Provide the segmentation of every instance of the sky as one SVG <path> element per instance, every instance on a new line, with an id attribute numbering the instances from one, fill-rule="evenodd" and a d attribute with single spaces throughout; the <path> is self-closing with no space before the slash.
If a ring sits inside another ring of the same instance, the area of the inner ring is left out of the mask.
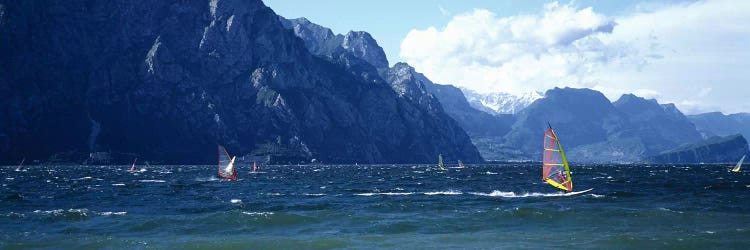
<path id="1" fill-rule="evenodd" d="M 368 31 L 385 51 L 390 63 L 406 62 L 436 83 L 450 84 L 482 92 L 504 92 L 517 94 L 559 87 L 591 88 L 600 91 L 613 101 L 628 92 L 642 97 L 656 99 L 661 103 L 675 103 L 686 115 L 720 110 L 725 113 L 750 112 L 750 40 L 750 1 L 711 0 L 707 1 L 690 0 L 562 1 L 446 1 L 434 0 L 394 1 L 356 1 L 324 0 L 318 1 L 264 0 L 276 13 L 288 18 L 305 17 L 338 33 L 359 30 Z"/>

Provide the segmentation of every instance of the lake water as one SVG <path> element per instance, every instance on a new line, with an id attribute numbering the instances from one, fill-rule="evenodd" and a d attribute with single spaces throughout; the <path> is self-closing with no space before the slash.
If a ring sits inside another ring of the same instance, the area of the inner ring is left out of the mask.
<path id="1" fill-rule="evenodd" d="M 442 171 L 427 165 L 315 166 L 261 166 L 258 173 L 249 173 L 251 166 L 239 166 L 239 181 L 218 180 L 215 166 L 152 166 L 135 174 L 126 171 L 130 166 L 30 166 L 20 171 L 14 166 L 0 167 L 0 249 L 46 248 L 185 249 L 218 248 L 263 249 L 396 248 L 402 249 L 461 248 L 516 248 L 529 249 L 552 248 L 704 249 L 709 248 L 750 249 L 750 173 L 728 173 L 729 165 L 649 166 L 572 165 L 574 191 L 592 190 L 583 194 L 568 195 L 541 181 L 541 167 L 537 165 L 485 165 Z"/>

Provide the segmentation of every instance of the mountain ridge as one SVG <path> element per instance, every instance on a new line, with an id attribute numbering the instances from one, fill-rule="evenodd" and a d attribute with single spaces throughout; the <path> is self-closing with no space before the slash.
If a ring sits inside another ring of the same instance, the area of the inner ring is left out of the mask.
<path id="1" fill-rule="evenodd" d="M 341 51 L 333 61 L 311 54 L 304 41 L 284 27 L 277 15 L 260 1 L 223 1 L 162 1 L 150 4 L 145 1 L 83 3 L 70 1 L 45 4 L 34 2 L 9 2 L 0 28 L 1 82 L 9 91 L 2 92 L 0 124 L 0 158 L 1 162 L 15 162 L 22 158 L 43 160 L 54 155 L 66 155 L 68 161 L 79 162 L 91 152 L 122 152 L 133 157 L 166 163 L 215 163 L 216 144 L 223 144 L 233 155 L 268 156 L 280 163 L 330 162 L 335 163 L 430 163 L 440 154 L 470 162 L 480 162 L 481 158 L 465 133 L 396 94 L 378 75 L 354 74 L 335 60 L 357 63 L 357 59 Z M 367 73 L 373 68 L 366 62 L 358 73 Z M 45 34 L 31 40 L 30 34 Z"/>

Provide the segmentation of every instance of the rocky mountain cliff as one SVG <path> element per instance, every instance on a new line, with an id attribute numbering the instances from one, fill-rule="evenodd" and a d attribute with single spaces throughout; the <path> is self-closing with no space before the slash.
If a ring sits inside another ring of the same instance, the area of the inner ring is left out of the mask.
<path id="1" fill-rule="evenodd" d="M 396 63 L 393 68 L 388 68 L 388 62 L 382 49 L 368 33 L 351 31 L 344 35 L 308 35 L 312 33 L 319 34 L 333 33 L 329 29 L 311 22 L 304 18 L 290 19 L 279 17 L 280 20 L 309 46 L 310 51 L 321 57 L 339 65 L 368 82 L 389 84 L 401 99 L 416 105 L 434 119 L 439 122 L 433 126 L 440 127 L 441 132 L 459 141 L 463 141 L 469 138 L 462 128 L 468 132 L 473 132 L 462 125 L 462 119 L 455 119 L 451 106 L 441 105 L 441 101 L 433 93 L 429 88 L 434 85 L 431 81 L 408 65 L 404 63 Z M 466 150 L 465 154 L 470 154 L 477 149 L 472 145 L 463 144 L 455 150 Z M 444 154 L 445 161 L 455 161 L 459 159 Z M 317 32 L 307 32 L 307 30 L 314 30 Z M 420 120 L 419 116 L 413 117 Z"/>
<path id="2" fill-rule="evenodd" d="M 389 65 L 384 50 L 378 45 L 376 40 L 368 33 L 363 31 L 350 31 L 344 35 L 340 34 L 334 34 L 330 29 L 311 22 L 304 17 L 293 19 L 289 19 L 279 16 L 279 19 L 286 28 L 293 30 L 295 34 L 303 40 L 311 53 L 320 56 L 332 58 L 339 57 L 345 52 L 354 57 L 362 60 L 373 67 L 384 77 Z"/>
<path id="3" fill-rule="evenodd" d="M 260 1 L 109 1 L 83 2 L 73 1 L 51 2 L 15 1 L 2 4 L 3 13 L 0 17 L 0 125 L 0 161 L 9 162 L 22 158 L 39 159 L 66 152 L 87 154 L 94 151 L 127 152 L 146 160 L 157 160 L 167 163 L 214 163 L 217 143 L 225 145 L 233 155 L 270 155 L 291 161 L 304 161 L 382 163 L 432 162 L 439 153 L 449 158 L 475 162 L 481 159 L 463 130 L 444 121 L 436 114 L 395 93 L 388 83 L 380 79 L 376 68 L 360 57 L 370 57 L 378 64 L 378 55 L 356 41 L 368 41 L 368 36 L 353 33 L 348 43 L 327 59 L 312 55 L 306 43 L 285 28 L 275 13 Z M 310 30 L 310 37 L 329 36 L 324 30 Z M 327 50 L 325 45 L 313 50 Z"/>
<path id="4" fill-rule="evenodd" d="M 736 134 L 724 137 L 713 137 L 696 143 L 688 144 L 652 157 L 648 158 L 647 161 L 658 163 L 735 163 L 744 155 L 750 154 L 747 141 L 741 134 Z"/>

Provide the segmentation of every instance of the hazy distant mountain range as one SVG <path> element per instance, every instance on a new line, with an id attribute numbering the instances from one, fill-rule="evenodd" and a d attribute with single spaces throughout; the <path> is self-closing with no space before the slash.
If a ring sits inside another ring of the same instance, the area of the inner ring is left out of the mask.
<path id="1" fill-rule="evenodd" d="M 263 158 L 275 163 L 301 163 L 315 161 L 331 163 L 433 163 L 441 153 L 447 162 L 494 160 L 541 160 L 542 133 L 549 123 L 555 128 L 572 162 L 690 161 L 695 162 L 729 161 L 747 151 L 747 143 L 742 136 L 719 141 L 714 135 L 750 134 L 750 119 L 747 114 L 724 115 L 713 113 L 685 117 L 673 104 L 664 104 L 627 94 L 613 103 L 597 91 L 588 89 L 554 88 L 543 94 L 534 92 L 519 96 L 500 93 L 483 94 L 433 82 L 404 62 L 390 66 L 383 50 L 369 33 L 355 30 L 339 35 L 304 18 L 288 19 L 278 16 L 260 1 L 139 1 L 53 2 L 16 1 L 1 5 L 0 23 L 0 163 L 13 163 L 23 158 L 44 160 L 83 161 L 93 152 L 119 153 L 130 161 L 133 157 L 170 163 L 213 163 L 217 144 L 225 145 L 232 154 Z"/>

